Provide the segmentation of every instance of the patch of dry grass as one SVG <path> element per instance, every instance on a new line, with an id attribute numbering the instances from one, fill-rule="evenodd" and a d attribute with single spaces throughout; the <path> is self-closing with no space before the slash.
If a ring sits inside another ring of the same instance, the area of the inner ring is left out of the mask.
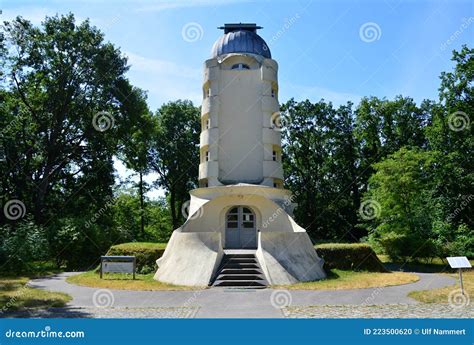
<path id="1" fill-rule="evenodd" d="M 336 290 L 357 289 L 381 287 L 399 285 L 411 283 L 418 281 L 419 277 L 415 274 L 402 272 L 378 273 L 374 272 L 361 272 L 337 270 L 336 269 L 331 271 L 331 272 L 326 279 L 315 281 L 298 283 L 284 286 L 285 289 L 316 290 Z"/>
<path id="2" fill-rule="evenodd" d="M 0 280 L 0 312 L 15 311 L 23 310 L 31 308 L 39 308 L 62 307 L 71 300 L 70 296 L 63 293 L 46 291 L 29 287 L 25 284 L 31 279 L 28 277 L 2 277 Z"/>
<path id="3" fill-rule="evenodd" d="M 97 288 L 102 288 L 122 290 L 153 291 L 166 290 L 170 291 L 175 290 L 193 290 L 205 288 L 206 287 L 194 287 L 173 285 L 160 282 L 153 279 L 154 274 L 147 274 L 145 275 L 137 274 L 134 281 L 131 274 L 108 273 L 104 274 L 104 279 L 100 279 L 100 274 L 93 271 L 86 272 L 66 278 L 68 283 Z"/>
<path id="4" fill-rule="evenodd" d="M 458 282 L 454 285 L 442 288 L 428 290 L 414 291 L 408 294 L 409 296 L 421 302 L 426 303 L 449 303 L 449 297 L 450 293 L 454 293 L 453 291 L 461 289 L 460 288 L 458 277 L 458 274 L 447 274 L 450 276 L 456 278 Z M 474 270 L 471 269 L 463 271 L 463 282 L 465 293 L 472 301 L 474 298 Z"/>

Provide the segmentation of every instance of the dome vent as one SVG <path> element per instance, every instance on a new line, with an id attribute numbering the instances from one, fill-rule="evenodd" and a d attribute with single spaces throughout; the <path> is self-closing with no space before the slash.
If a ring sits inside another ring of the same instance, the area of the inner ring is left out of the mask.
<path id="1" fill-rule="evenodd" d="M 265 41 L 256 33 L 257 29 L 261 29 L 261 27 L 254 24 L 225 24 L 224 27 L 218 27 L 224 30 L 224 34 L 214 43 L 211 54 L 213 59 L 221 55 L 235 53 L 246 53 L 260 55 L 266 58 L 271 58 L 271 53 L 269 48 Z"/>

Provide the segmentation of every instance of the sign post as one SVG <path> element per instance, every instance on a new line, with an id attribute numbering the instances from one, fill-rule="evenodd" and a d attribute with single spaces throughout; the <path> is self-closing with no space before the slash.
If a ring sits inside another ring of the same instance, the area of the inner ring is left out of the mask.
<path id="1" fill-rule="evenodd" d="M 135 281 L 136 265 L 136 256 L 101 256 L 100 275 L 101 280 L 104 272 L 117 273 L 133 273 L 133 278 Z"/>
<path id="2" fill-rule="evenodd" d="M 463 281 L 462 276 L 462 268 L 470 268 L 472 267 L 467 257 L 447 257 L 448 262 L 451 268 L 457 268 L 459 271 L 459 276 L 461 291 L 462 295 L 464 295 Z"/>

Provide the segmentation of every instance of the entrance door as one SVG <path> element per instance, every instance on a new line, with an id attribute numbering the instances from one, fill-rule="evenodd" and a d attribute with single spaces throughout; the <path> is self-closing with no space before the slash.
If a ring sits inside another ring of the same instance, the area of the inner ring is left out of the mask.
<path id="1" fill-rule="evenodd" d="M 237 206 L 230 209 L 226 215 L 226 226 L 225 247 L 228 249 L 253 249 L 257 248 L 257 236 L 255 222 L 255 215 L 250 208 L 243 206 Z"/>

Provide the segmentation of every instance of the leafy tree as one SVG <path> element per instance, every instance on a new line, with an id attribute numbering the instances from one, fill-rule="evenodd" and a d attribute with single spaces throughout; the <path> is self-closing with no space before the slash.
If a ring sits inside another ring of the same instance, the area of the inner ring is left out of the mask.
<path id="1" fill-rule="evenodd" d="M 430 257 L 434 252 L 434 248 L 432 228 L 432 209 L 431 190 L 433 171 L 433 158 L 430 152 L 414 149 L 402 148 L 382 161 L 374 164 L 375 174 L 370 177 L 369 190 L 364 199 L 374 209 L 375 223 L 370 236 L 372 241 L 376 241 L 380 243 L 387 254 L 393 258 L 410 257 Z"/>
<path id="2" fill-rule="evenodd" d="M 134 170 L 139 176 L 139 181 L 137 185 L 140 198 L 140 237 L 145 237 L 146 211 L 145 194 L 148 188 L 147 184 L 143 181 L 143 176 L 147 174 L 150 170 L 150 160 L 149 153 L 153 137 L 156 133 L 153 132 L 157 129 L 156 122 L 148 108 L 146 101 L 146 96 L 144 92 L 126 83 L 124 86 L 125 90 L 121 93 L 123 96 L 122 110 L 127 113 L 133 112 L 139 115 L 127 119 L 122 132 L 119 136 L 120 142 L 119 156 L 125 164 L 127 168 Z M 132 236 L 135 238 L 135 231 Z"/>
<path id="3" fill-rule="evenodd" d="M 287 125 L 283 133 L 284 166 L 287 185 L 294 193 L 298 207 L 295 211 L 295 215 L 298 222 L 305 226 L 312 237 L 322 239 L 358 241 L 359 234 L 354 233 L 357 220 L 356 212 L 359 201 L 359 187 L 357 183 L 357 147 L 356 140 L 353 134 L 353 121 L 352 104 L 345 105 L 336 110 L 331 103 L 319 102 L 314 104 L 307 100 L 299 103 L 291 100 L 282 106 L 282 112 L 288 116 Z"/>
<path id="4" fill-rule="evenodd" d="M 157 122 L 156 129 L 150 150 L 150 164 L 154 172 L 158 173 L 157 185 L 165 189 L 167 194 L 173 228 L 179 228 L 183 219 L 181 211 L 184 202 L 189 198 L 188 191 L 196 186 L 197 182 L 199 159 L 199 143 L 200 123 L 199 110 L 189 101 L 177 100 L 179 101 L 166 103 L 156 113 L 156 118 Z"/>
<path id="5" fill-rule="evenodd" d="M 1 26 L 2 48 L 2 80 L 0 94 L 0 147 L 5 159 L 0 160 L 1 197 L 3 202 L 12 199 L 20 199 L 26 206 L 27 212 L 33 214 L 35 223 L 46 228 L 48 240 L 59 262 L 66 262 L 71 267 L 78 265 L 84 267 L 86 261 L 95 258 L 120 236 L 109 213 L 101 211 L 112 196 L 114 180 L 113 156 L 117 154 L 121 137 L 130 130 L 129 124 L 137 124 L 146 113 L 143 109 L 143 92 L 130 86 L 125 74 L 128 68 L 126 59 L 116 47 L 104 41 L 104 35 L 87 21 L 76 24 L 73 14 L 62 16 L 47 17 L 40 28 L 20 17 Z M 84 226 L 98 211 L 100 215 L 89 228 Z M 11 222 L 14 230 L 17 224 L 0 217 L 0 224 Z"/>
<path id="6" fill-rule="evenodd" d="M 440 217 L 444 220 L 448 219 L 456 228 L 464 224 L 472 230 L 474 226 L 472 218 L 474 211 L 474 204 L 465 200 L 472 198 L 474 187 L 474 155 L 474 127 L 471 123 L 474 112 L 474 50 L 463 47 L 460 52 L 453 51 L 453 61 L 457 62 L 453 72 L 442 73 L 441 77 L 440 98 L 440 103 L 431 103 L 426 106 L 430 108 L 432 115 L 431 124 L 426 130 L 430 149 L 439 153 L 437 164 L 439 168 L 435 177 L 436 187 L 436 195 L 441 212 Z"/>

